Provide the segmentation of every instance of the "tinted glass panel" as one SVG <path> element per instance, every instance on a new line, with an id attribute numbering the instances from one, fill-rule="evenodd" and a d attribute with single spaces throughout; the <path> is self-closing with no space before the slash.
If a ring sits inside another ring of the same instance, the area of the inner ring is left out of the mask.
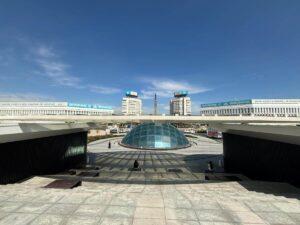
<path id="1" fill-rule="evenodd" d="M 121 142 L 122 144 L 127 146 L 132 147 L 147 149 L 166 149 L 181 148 L 188 147 L 189 143 L 187 139 L 182 132 L 173 126 L 169 124 L 163 123 L 156 123 L 150 122 L 152 123 L 145 123 L 138 126 L 133 129 L 125 136 Z"/>

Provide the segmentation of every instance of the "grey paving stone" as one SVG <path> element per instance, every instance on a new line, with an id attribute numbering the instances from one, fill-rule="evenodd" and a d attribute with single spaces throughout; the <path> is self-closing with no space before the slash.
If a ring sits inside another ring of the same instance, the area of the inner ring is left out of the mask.
<path id="1" fill-rule="evenodd" d="M 110 201 L 110 205 L 124 206 L 128 206 L 135 207 L 137 203 L 137 199 L 136 199 L 137 197 L 132 196 L 134 195 L 126 194 L 120 194 L 112 198 L 111 203 Z"/>
<path id="2" fill-rule="evenodd" d="M 235 222 L 244 224 L 251 223 L 263 224 L 266 222 L 262 219 L 256 214 L 252 212 L 240 212 L 228 211 L 226 212 L 230 212 L 231 219 Z"/>
<path id="3" fill-rule="evenodd" d="M 19 194 L 14 196 L 10 198 L 9 197 L 9 201 L 16 202 L 32 202 L 36 197 L 37 199 L 37 196 L 35 192 L 31 192 L 28 194 Z"/>
<path id="4" fill-rule="evenodd" d="M 204 221 L 223 222 L 235 222 L 230 213 L 226 212 L 223 210 L 198 210 L 196 211 L 198 218 L 199 222 Z"/>
<path id="5" fill-rule="evenodd" d="M 300 213 L 300 205 L 299 203 L 295 203 L 279 202 L 274 202 L 273 204 L 282 211 L 288 213 Z"/>
<path id="6" fill-rule="evenodd" d="M 5 194 L 0 194 L 0 202 L 4 201 L 10 198 L 12 196 Z"/>
<path id="7" fill-rule="evenodd" d="M 79 205 L 78 209 L 74 212 L 74 215 L 79 216 L 101 216 L 104 211 L 106 208 L 106 206 L 97 205 L 93 205 L 83 204 L 84 205 Z"/>
<path id="8" fill-rule="evenodd" d="M 291 219 L 297 224 L 300 224 L 300 213 L 290 213 L 288 214 Z"/>
<path id="9" fill-rule="evenodd" d="M 164 225 L 166 224 L 164 219 L 141 219 L 135 218 L 133 221 L 133 225 Z"/>
<path id="10" fill-rule="evenodd" d="M 78 204 L 83 203 L 86 199 L 92 195 L 91 193 L 72 193 L 74 194 L 67 195 L 62 198 L 58 201 L 58 203 L 71 204 Z"/>
<path id="11" fill-rule="evenodd" d="M 159 196 L 145 195 L 141 195 L 137 197 L 137 206 L 140 207 L 164 207 L 164 203 L 163 198 Z"/>
<path id="12" fill-rule="evenodd" d="M 133 207 L 115 206 L 110 206 L 108 207 L 107 207 L 103 215 L 105 217 L 121 218 L 123 217 L 130 218 L 134 216 L 135 208 Z"/>
<path id="13" fill-rule="evenodd" d="M 145 185 L 141 185 L 135 186 L 132 185 L 128 187 L 125 191 L 125 192 L 130 193 L 141 193 L 143 192 L 145 187 L 143 186 Z"/>
<path id="14" fill-rule="evenodd" d="M 25 204 L 16 210 L 16 212 L 31 213 L 42 213 L 46 210 L 51 206 L 50 204 L 40 203 L 27 203 Z"/>
<path id="15" fill-rule="evenodd" d="M 240 224 L 242 223 L 237 223 L 221 222 L 214 222 L 202 221 L 201 220 L 200 225 L 263 225 L 261 224 L 255 224 L 251 223 L 251 224 L 246 223 Z"/>
<path id="16" fill-rule="evenodd" d="M 193 208 L 193 206 L 191 202 L 190 203 L 189 199 L 183 198 L 177 199 L 179 198 L 172 198 L 170 195 L 168 198 L 164 198 L 164 203 L 166 207 L 173 208 L 183 208 L 188 209 Z"/>
<path id="17" fill-rule="evenodd" d="M 165 217 L 165 215 L 164 208 L 145 207 L 137 207 L 135 212 L 134 214 L 134 218 L 141 219 L 164 219 Z"/>
<path id="18" fill-rule="evenodd" d="M 250 208 L 246 206 L 243 202 L 234 201 L 230 201 L 226 200 L 224 201 L 218 201 L 219 206 L 223 209 L 225 210 L 234 211 L 245 212 L 250 211 Z"/>
<path id="19" fill-rule="evenodd" d="M 2 219 L 4 217 L 8 215 L 8 213 L 4 212 L 0 212 L 0 219 Z"/>
<path id="20" fill-rule="evenodd" d="M 11 213 L 9 214 L 0 220 L 0 225 L 23 225 L 28 224 L 38 216 L 38 214 L 19 213 L 18 213 Z"/>
<path id="21" fill-rule="evenodd" d="M 100 225 L 132 225 L 133 221 L 133 219 L 131 218 L 116 218 L 106 217 L 102 217 L 100 220 Z"/>
<path id="22" fill-rule="evenodd" d="M 40 215 L 29 224 L 31 225 L 57 225 L 61 224 L 65 217 L 61 215 L 41 214 L 43 215 Z"/>
<path id="23" fill-rule="evenodd" d="M 278 212 L 280 211 L 279 208 L 275 207 L 271 202 L 259 201 L 260 202 L 254 201 L 248 201 L 245 203 L 252 211 L 259 212 Z"/>
<path id="24" fill-rule="evenodd" d="M 42 194 L 38 195 L 35 199 L 31 200 L 34 202 L 51 203 L 54 203 L 58 201 L 64 197 L 65 195 L 66 194 L 54 193 L 48 193 L 46 194 Z"/>
<path id="25" fill-rule="evenodd" d="M 196 221 L 198 220 L 196 214 L 194 210 L 188 209 L 179 209 L 165 208 L 165 213 L 167 221 L 168 220 L 192 220 Z"/>
<path id="26" fill-rule="evenodd" d="M 183 220 L 168 220 L 167 218 L 166 223 L 168 225 L 199 225 L 201 224 L 197 221 Z"/>
<path id="27" fill-rule="evenodd" d="M 109 205 L 113 196 L 113 194 L 112 193 L 108 194 L 97 193 L 99 194 L 95 194 L 85 199 L 84 204 L 94 204 Z"/>
<path id="28" fill-rule="evenodd" d="M 77 224 L 84 225 L 95 225 L 99 223 L 100 219 L 99 217 L 94 217 L 96 216 L 90 217 L 92 216 L 87 217 L 79 216 L 72 216 L 68 218 L 65 224 L 68 225 L 79 225 Z"/>
<path id="29" fill-rule="evenodd" d="M 266 212 L 262 213 L 257 213 L 261 218 L 269 224 L 280 224 L 285 225 L 292 224 L 296 224 L 291 217 L 290 218 L 287 214 L 280 212 Z"/>
<path id="30" fill-rule="evenodd" d="M 51 214 L 61 214 L 66 215 L 71 214 L 76 210 L 78 209 L 79 205 L 75 204 L 63 204 L 57 203 L 53 205 L 48 209 L 47 208 L 46 213 Z"/>
<path id="31" fill-rule="evenodd" d="M 0 212 L 14 212 L 20 207 L 25 204 L 22 202 L 1 202 L 0 205 Z"/>
<path id="32" fill-rule="evenodd" d="M 219 202 L 213 201 L 211 201 L 210 198 L 202 198 L 201 200 L 197 199 L 196 199 L 193 201 L 192 202 L 193 208 L 198 209 L 206 209 L 217 210 L 221 209 L 221 206 L 217 203 Z"/>

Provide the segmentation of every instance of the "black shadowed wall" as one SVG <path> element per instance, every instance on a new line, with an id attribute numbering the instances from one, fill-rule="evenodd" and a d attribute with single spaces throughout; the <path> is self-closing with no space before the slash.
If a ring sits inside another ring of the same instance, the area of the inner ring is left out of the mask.
<path id="1" fill-rule="evenodd" d="M 272 181 L 276 181 L 287 182 L 299 185 L 300 183 L 300 146 L 292 144 L 285 143 L 245 136 L 227 133 L 223 133 L 224 163 L 225 171 L 233 173 L 241 173 L 253 179 Z"/>
<path id="2" fill-rule="evenodd" d="M 86 163 L 87 131 L 69 134 L 19 141 L 0 144 L 0 183 L 3 184 L 16 182 L 22 179 L 35 175 L 41 175 L 59 172 L 71 168 L 77 167 Z"/>

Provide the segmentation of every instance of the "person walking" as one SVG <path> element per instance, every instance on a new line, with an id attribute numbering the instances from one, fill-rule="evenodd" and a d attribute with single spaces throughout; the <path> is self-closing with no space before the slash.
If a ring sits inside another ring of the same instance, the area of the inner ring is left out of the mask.
<path id="1" fill-rule="evenodd" d="M 111 149 L 111 142 L 109 140 L 108 144 L 108 148 Z"/>

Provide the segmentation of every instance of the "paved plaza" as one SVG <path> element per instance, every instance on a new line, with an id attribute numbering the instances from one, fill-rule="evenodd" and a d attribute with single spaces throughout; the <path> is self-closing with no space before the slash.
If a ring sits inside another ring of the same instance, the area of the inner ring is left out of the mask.
<path id="1" fill-rule="evenodd" d="M 181 224 L 190 225 L 271 224 L 300 224 L 300 190 L 290 185 L 279 183 L 252 181 L 240 175 L 241 181 L 227 181 L 223 179 L 207 180 L 204 172 L 207 168 L 207 161 L 214 161 L 217 170 L 222 173 L 222 166 L 219 162 L 222 157 L 222 146 L 219 142 L 204 138 L 193 140 L 193 145 L 187 149 L 167 151 L 141 151 L 123 148 L 117 144 L 117 139 L 112 139 L 112 149 L 107 149 L 107 140 L 98 141 L 90 144 L 88 148 L 90 166 L 84 169 L 90 171 L 99 171 L 99 176 L 90 178 L 63 173 L 40 177 L 37 176 L 21 183 L 5 185 L 0 185 L 0 224 L 91 224 L 112 225 L 116 224 L 133 225 L 177 225 Z M 75 179 L 82 179 L 82 185 L 73 189 L 55 189 L 43 188 L 56 178 Z M 130 169 L 136 158 L 140 163 L 141 171 L 131 171 Z M 180 169 L 172 172 L 168 169 Z"/>
<path id="2" fill-rule="evenodd" d="M 215 170 L 222 171 L 222 167 L 220 167 L 220 162 L 222 165 L 222 144 L 214 140 L 201 137 L 197 139 L 191 139 L 192 146 L 188 148 L 175 150 L 164 150 L 160 151 L 156 150 L 139 150 L 126 148 L 118 144 L 121 138 L 112 139 L 112 140 L 102 140 L 91 143 L 88 148 L 88 161 L 90 165 L 98 168 L 101 174 L 95 179 L 105 182 L 139 183 L 158 184 L 165 183 L 189 183 L 202 182 L 204 178 L 203 173 L 207 168 L 207 162 L 212 161 L 215 166 Z M 139 163 L 141 171 L 130 171 L 136 159 Z M 112 142 L 112 150 L 108 150 L 108 142 Z M 179 172 L 168 172 L 171 170 L 176 170 Z"/>

